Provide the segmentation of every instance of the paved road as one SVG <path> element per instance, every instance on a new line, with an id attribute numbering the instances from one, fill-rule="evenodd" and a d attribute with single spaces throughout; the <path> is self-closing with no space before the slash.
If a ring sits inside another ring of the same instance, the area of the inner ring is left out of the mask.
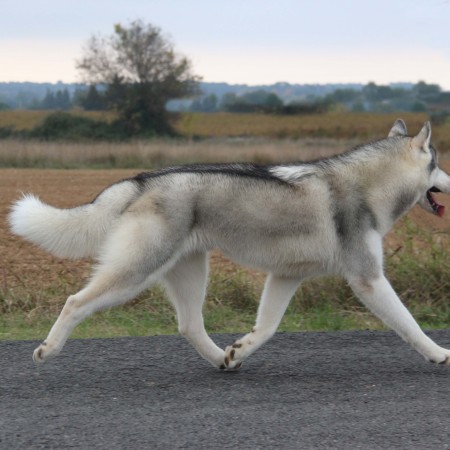
<path id="1" fill-rule="evenodd" d="M 221 448 L 246 449 L 272 448 L 289 449 L 450 449 L 450 367 L 435 366 L 426 362 L 391 332 L 340 332 L 279 334 L 248 361 L 239 372 L 225 373 L 210 367 L 178 336 L 109 339 L 71 340 L 58 358 L 37 369 L 30 360 L 35 342 L 0 342 L 0 446 L 1 450 L 24 449 L 217 449 Z M 450 330 L 429 333 L 440 343 L 450 348 Z M 220 335 L 214 337 L 221 346 L 233 341 L 234 336 Z"/>

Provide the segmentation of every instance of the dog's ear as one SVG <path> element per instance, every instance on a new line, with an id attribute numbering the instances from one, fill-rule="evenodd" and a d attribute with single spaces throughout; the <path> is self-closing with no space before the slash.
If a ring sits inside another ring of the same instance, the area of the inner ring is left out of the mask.
<path id="1" fill-rule="evenodd" d="M 419 133 L 412 139 L 412 144 L 413 146 L 422 150 L 426 152 L 430 151 L 429 147 L 431 140 L 431 125 L 429 121 L 426 121 Z"/>
<path id="2" fill-rule="evenodd" d="M 390 137 L 401 136 L 406 136 L 407 134 L 407 130 L 405 122 L 401 119 L 397 119 L 395 122 L 388 135 L 389 139 Z"/>

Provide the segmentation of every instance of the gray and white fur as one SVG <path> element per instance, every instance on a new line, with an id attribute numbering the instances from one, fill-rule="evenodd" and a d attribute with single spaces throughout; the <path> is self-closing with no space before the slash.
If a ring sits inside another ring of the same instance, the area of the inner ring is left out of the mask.
<path id="1" fill-rule="evenodd" d="M 59 209 L 48 205 L 28 194 L 13 205 L 9 218 L 12 231 L 56 255 L 67 258 L 94 257 L 98 262 L 92 278 L 80 292 L 70 296 L 47 338 L 34 352 L 34 360 L 40 363 L 58 354 L 76 325 L 96 311 L 126 302 L 156 282 L 161 282 L 176 310 L 180 331 L 206 360 L 218 368 L 235 369 L 274 334 L 291 299 L 302 280 L 318 275 L 335 274 L 344 277 L 360 300 L 377 316 L 427 359 L 436 363 L 450 364 L 450 351 L 438 345 L 425 335 L 398 297 L 384 275 L 382 238 L 397 219 L 417 203 L 430 212 L 441 216 L 444 208 L 436 202 L 433 192 L 450 193 L 450 177 L 438 167 L 437 154 L 431 143 L 431 127 L 427 122 L 416 136 L 408 136 L 404 122 L 398 119 L 386 139 L 364 145 L 338 156 L 312 162 L 263 166 L 251 164 L 204 165 L 175 167 L 139 175 L 119 182 L 102 191 L 91 203 L 71 209 Z M 253 330 L 223 351 L 214 343 L 205 330 L 202 314 L 208 275 L 208 252 L 218 248 L 233 261 L 268 272 Z"/>

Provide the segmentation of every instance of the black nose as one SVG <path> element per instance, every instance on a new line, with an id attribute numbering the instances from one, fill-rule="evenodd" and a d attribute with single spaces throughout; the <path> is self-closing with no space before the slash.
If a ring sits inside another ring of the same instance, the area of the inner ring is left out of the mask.
<path id="1" fill-rule="evenodd" d="M 442 192 L 441 190 L 434 186 L 428 190 L 432 191 L 430 192 Z"/>

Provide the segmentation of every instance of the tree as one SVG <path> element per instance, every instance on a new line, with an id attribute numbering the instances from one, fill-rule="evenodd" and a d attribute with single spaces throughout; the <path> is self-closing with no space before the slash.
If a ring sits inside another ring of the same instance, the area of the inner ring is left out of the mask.
<path id="1" fill-rule="evenodd" d="M 217 111 L 218 104 L 218 100 L 216 95 L 213 93 L 203 97 L 199 97 L 195 99 L 189 109 L 194 112 L 208 112 L 208 113 Z"/>
<path id="2" fill-rule="evenodd" d="M 42 101 L 37 106 L 42 109 L 49 110 L 59 109 L 62 110 L 66 110 L 71 108 L 72 104 L 68 90 L 64 89 L 65 90 L 58 90 L 55 92 L 48 90 L 47 91 L 46 95 Z"/>
<path id="3" fill-rule="evenodd" d="M 236 97 L 235 93 L 228 93 L 223 96 L 221 106 L 225 111 L 234 112 L 276 112 L 282 109 L 283 103 L 281 99 L 276 94 L 262 90 L 255 90 Z"/>
<path id="4" fill-rule="evenodd" d="M 90 85 L 87 91 L 79 101 L 81 106 L 88 111 L 97 111 L 105 109 L 105 100 L 104 96 L 99 93 L 95 85 Z"/>
<path id="5" fill-rule="evenodd" d="M 423 81 L 419 81 L 418 83 L 413 86 L 413 91 L 417 96 L 420 100 L 429 101 L 434 101 L 439 98 L 440 92 L 441 94 L 441 89 L 439 85 L 435 84 L 428 84 Z"/>
<path id="6" fill-rule="evenodd" d="M 227 111 L 231 109 L 237 102 L 237 97 L 235 93 L 229 92 L 223 95 L 221 100 L 220 109 Z"/>
<path id="7" fill-rule="evenodd" d="M 58 90 L 55 97 L 56 103 L 56 108 L 59 109 L 65 110 L 70 109 L 71 105 L 71 102 L 70 95 L 67 89 L 63 89 L 65 90 Z"/>
<path id="8" fill-rule="evenodd" d="M 167 100 L 187 97 L 197 93 L 197 83 L 199 78 L 192 73 L 191 64 L 187 58 L 176 53 L 171 42 L 158 27 L 135 20 L 125 27 L 120 24 L 114 25 L 114 34 L 108 37 L 91 36 L 84 50 L 84 55 L 77 63 L 78 70 L 82 73 L 84 80 L 90 84 L 101 84 L 105 86 L 105 98 L 110 107 L 116 109 L 126 130 L 130 134 L 156 133 L 163 134 L 172 132 L 166 107 Z"/>
<path id="9" fill-rule="evenodd" d="M 42 110 L 43 109 L 54 109 L 56 100 L 55 99 L 55 95 L 52 91 L 48 90 L 47 91 L 46 95 L 44 98 L 41 103 Z"/>
<path id="10" fill-rule="evenodd" d="M 274 93 L 269 93 L 269 94 L 266 98 L 264 105 L 267 107 L 275 110 L 283 107 L 283 101 Z"/>

